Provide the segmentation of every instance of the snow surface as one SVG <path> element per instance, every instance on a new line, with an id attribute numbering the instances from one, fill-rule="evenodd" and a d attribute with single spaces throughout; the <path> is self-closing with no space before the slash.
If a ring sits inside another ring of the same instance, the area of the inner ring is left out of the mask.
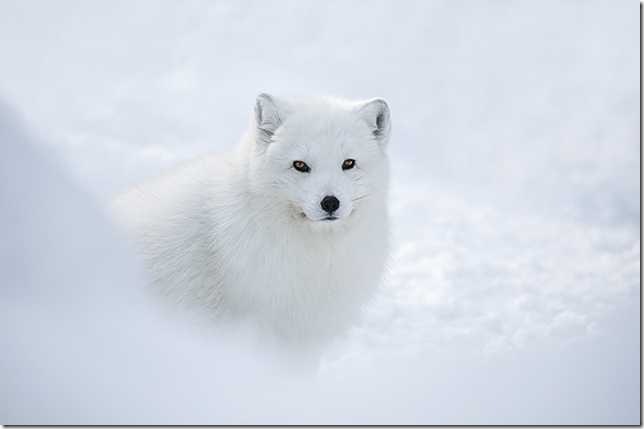
<path id="1" fill-rule="evenodd" d="M 68 2 L 4 1 L 0 7 L 0 92 L 5 102 L 0 108 L 0 261 L 3 326 L 0 378 L 0 419 L 7 424 L 225 423 L 502 424 L 639 424 L 639 335 L 640 263 L 638 6 L 635 1 L 453 1 L 327 2 Z M 233 147 L 245 128 L 256 95 L 263 91 L 286 95 L 329 94 L 360 98 L 383 96 L 391 104 L 394 129 L 390 151 L 393 167 L 391 207 L 395 243 L 389 279 L 358 325 L 327 349 L 316 372 L 292 370 L 288 359 L 261 349 L 246 335 L 213 336 L 206 328 L 167 321 L 140 293 L 141 275 L 122 238 L 113 233 L 100 208 L 117 192 L 186 158 Z"/>

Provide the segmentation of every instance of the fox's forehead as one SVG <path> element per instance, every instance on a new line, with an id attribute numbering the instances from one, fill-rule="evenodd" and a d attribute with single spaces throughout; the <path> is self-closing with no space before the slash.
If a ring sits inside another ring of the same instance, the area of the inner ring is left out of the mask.
<path id="1" fill-rule="evenodd" d="M 266 94 L 259 94 L 254 116 L 259 130 L 259 139 L 269 157 L 281 161 L 292 159 L 298 160 L 314 159 L 327 160 L 335 166 L 338 157 L 353 158 L 368 161 L 375 157 L 383 155 L 384 147 L 388 140 L 389 130 L 389 109 L 384 99 L 376 98 L 364 101 L 354 101 L 329 97 L 298 99 L 277 98 Z"/>
<path id="2" fill-rule="evenodd" d="M 355 121 L 314 121 L 304 120 L 284 124 L 282 132 L 276 138 L 277 146 L 282 146 L 279 150 L 283 156 L 310 161 L 324 162 L 325 160 L 332 164 L 336 163 L 338 159 L 345 157 L 358 157 L 365 145 L 363 140 L 368 137 L 368 132 L 364 133 L 356 129 Z"/>
<path id="3" fill-rule="evenodd" d="M 354 144 L 361 140 L 370 138 L 370 132 L 368 126 L 353 112 L 347 109 L 313 108 L 299 110 L 291 114 L 277 131 L 275 135 L 276 140 L 286 144 L 305 145 L 312 147 L 322 146 L 328 148 L 336 146 L 345 146 Z"/>
<path id="4" fill-rule="evenodd" d="M 320 144 L 330 144 L 363 135 L 368 135 L 368 131 L 365 126 L 361 127 L 359 123 L 354 118 L 312 116 L 308 117 L 298 115 L 294 115 L 287 120 L 276 135 L 279 138 L 292 141 L 305 140 Z"/>

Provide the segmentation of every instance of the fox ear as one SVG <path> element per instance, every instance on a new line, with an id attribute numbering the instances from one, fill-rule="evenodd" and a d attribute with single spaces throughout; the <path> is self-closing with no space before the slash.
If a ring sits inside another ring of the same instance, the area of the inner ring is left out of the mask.
<path id="1" fill-rule="evenodd" d="M 391 128 L 390 111 L 388 104 L 383 98 L 375 98 L 362 103 L 358 109 L 360 115 L 372 129 L 372 133 L 376 139 L 378 141 L 384 144 L 388 142 Z"/>
<path id="2" fill-rule="evenodd" d="M 269 142 L 271 137 L 283 122 L 278 108 L 278 104 L 274 98 L 270 95 L 265 93 L 261 93 L 257 97 L 255 108 L 255 115 L 258 132 L 258 137 L 262 140 Z"/>

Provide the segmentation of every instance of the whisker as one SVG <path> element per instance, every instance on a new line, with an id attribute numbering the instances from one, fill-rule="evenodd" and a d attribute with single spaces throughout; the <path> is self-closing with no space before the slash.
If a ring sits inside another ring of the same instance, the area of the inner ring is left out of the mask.
<path id="1" fill-rule="evenodd" d="M 362 195 L 352 199 L 353 202 L 361 200 L 370 196 L 369 194 L 365 194 L 363 195 Z"/>

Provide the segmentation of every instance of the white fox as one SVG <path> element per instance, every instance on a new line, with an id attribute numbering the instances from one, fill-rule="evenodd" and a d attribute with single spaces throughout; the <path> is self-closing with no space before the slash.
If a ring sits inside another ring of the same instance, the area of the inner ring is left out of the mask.
<path id="1" fill-rule="evenodd" d="M 257 99 L 252 125 L 236 150 L 225 156 L 208 156 L 187 164 L 166 175 L 131 190 L 114 201 L 113 211 L 119 221 L 134 238 L 143 256 L 154 286 L 173 301 L 200 307 L 218 318 L 247 320 L 269 329 L 283 338 L 296 342 L 328 338 L 345 330 L 354 319 L 359 309 L 381 282 L 388 254 L 388 163 L 386 152 L 391 126 L 389 106 L 382 98 L 359 102 L 330 98 L 286 99 L 260 94 Z"/>

